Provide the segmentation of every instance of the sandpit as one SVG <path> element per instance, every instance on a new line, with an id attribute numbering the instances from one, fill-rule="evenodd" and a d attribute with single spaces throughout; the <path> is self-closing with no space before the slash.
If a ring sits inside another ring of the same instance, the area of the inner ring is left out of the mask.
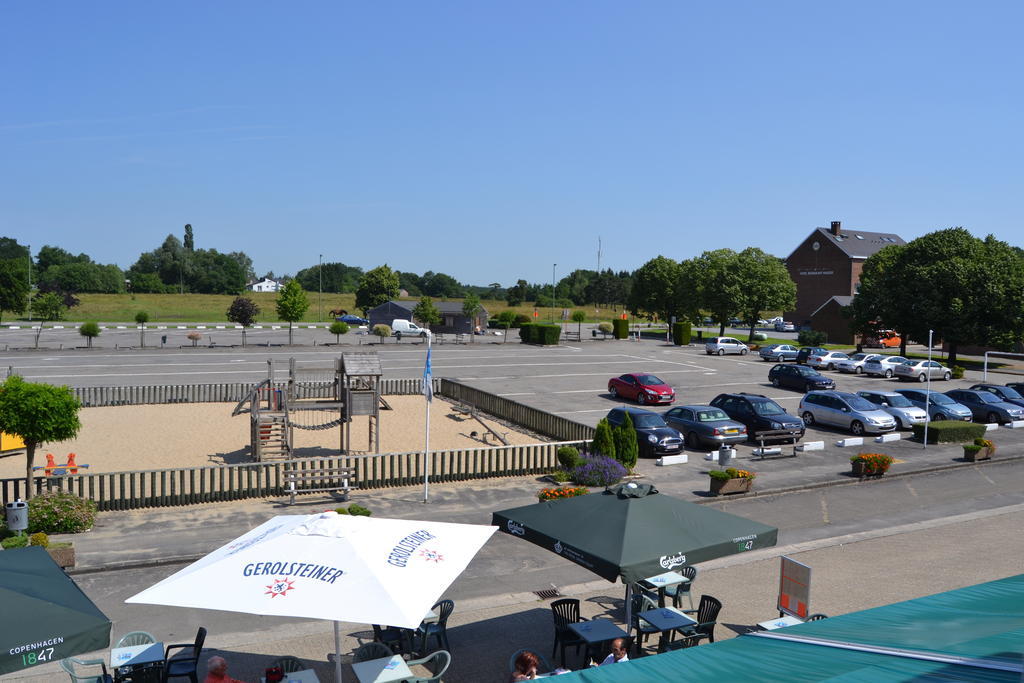
<path id="1" fill-rule="evenodd" d="M 68 453 L 75 453 L 77 464 L 89 464 L 88 473 L 252 463 L 249 446 L 249 415 L 230 416 L 235 404 L 205 403 L 85 408 L 80 411 L 82 429 L 76 439 L 58 443 L 48 443 L 36 449 L 35 465 L 44 465 L 46 453 L 52 453 L 57 464 L 65 463 Z M 422 450 L 424 441 L 425 404 L 423 396 L 386 396 L 393 410 L 380 411 L 381 453 Z M 486 429 L 476 420 L 453 411 L 451 403 L 436 397 L 431 406 L 430 450 L 458 449 L 501 445 L 494 438 L 483 439 Z M 295 457 L 334 456 L 340 451 L 340 427 L 320 431 L 294 430 Z M 513 444 L 537 443 L 541 439 L 485 417 L 484 421 Z M 24 476 L 25 459 L 22 454 L 0 458 L 0 478 Z M 368 451 L 367 417 L 356 417 L 352 425 L 352 451 Z M 330 420 L 324 412 L 309 421 Z"/>

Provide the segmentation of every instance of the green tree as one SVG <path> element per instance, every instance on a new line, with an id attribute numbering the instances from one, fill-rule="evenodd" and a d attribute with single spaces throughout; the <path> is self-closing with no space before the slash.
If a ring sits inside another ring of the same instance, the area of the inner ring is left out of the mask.
<path id="1" fill-rule="evenodd" d="M 135 316 L 135 321 L 139 327 L 140 335 L 140 347 L 145 348 L 145 336 L 146 324 L 149 320 L 149 314 L 145 311 L 138 311 Z"/>
<path id="2" fill-rule="evenodd" d="M 527 280 L 519 279 L 515 286 L 508 288 L 506 295 L 506 303 L 511 307 L 515 307 L 523 304 L 526 300 L 526 295 L 528 287 Z"/>
<path id="3" fill-rule="evenodd" d="M 740 282 L 740 316 L 749 327 L 748 341 L 752 341 L 757 321 L 765 311 L 794 309 L 796 302 L 796 286 L 782 260 L 757 248 L 747 248 L 737 255 L 737 272 Z"/>
<path id="4" fill-rule="evenodd" d="M 440 312 L 429 296 L 423 296 L 413 310 L 413 317 L 429 329 L 433 326 L 441 323 L 441 316 Z"/>
<path id="5" fill-rule="evenodd" d="M 26 310 L 29 292 L 27 262 L 20 263 L 16 260 L 0 260 L 0 319 L 3 311 L 20 314 Z"/>
<path id="6" fill-rule="evenodd" d="M 613 437 L 615 445 L 615 457 L 630 473 L 636 465 L 639 453 L 638 436 L 629 413 L 625 412 L 623 424 L 613 428 Z"/>
<path id="7" fill-rule="evenodd" d="M 349 326 L 347 323 L 340 321 L 336 321 L 330 324 L 329 331 L 331 334 L 335 334 L 336 338 L 336 344 L 340 344 L 340 336 L 347 333 L 349 330 Z"/>
<path id="8" fill-rule="evenodd" d="M 719 335 L 724 335 L 728 319 L 740 313 L 744 300 L 744 284 L 741 280 L 738 256 L 733 250 L 725 248 L 705 252 L 695 260 L 697 271 L 695 281 L 698 285 L 699 299 L 702 309 L 708 311 L 719 326 Z"/>
<path id="9" fill-rule="evenodd" d="M 512 310 L 506 310 L 499 313 L 497 317 L 498 322 L 505 330 L 502 343 L 504 344 L 508 336 L 508 331 L 516 321 L 517 314 Z"/>
<path id="10" fill-rule="evenodd" d="M 293 344 L 293 324 L 303 318 L 310 306 L 307 296 L 298 281 L 293 279 L 288 282 L 280 292 L 276 301 L 276 312 L 279 319 L 289 322 L 289 345 Z"/>
<path id="11" fill-rule="evenodd" d="M 586 314 L 580 310 L 575 310 L 571 316 L 571 320 L 578 323 L 578 335 L 582 340 L 581 333 L 582 322 L 584 322 L 586 318 Z"/>
<path id="12" fill-rule="evenodd" d="M 392 330 L 390 326 L 386 324 L 376 324 L 372 329 L 372 333 L 380 338 L 380 343 L 383 343 L 386 338 L 392 336 Z"/>
<path id="13" fill-rule="evenodd" d="M 469 294 L 463 299 L 462 311 L 463 315 L 470 319 L 470 339 L 472 343 L 476 331 L 479 326 L 478 321 L 478 317 L 483 309 L 478 298 L 474 294 Z"/>
<path id="14" fill-rule="evenodd" d="M 33 466 L 36 447 L 43 443 L 64 441 L 75 437 L 81 426 L 78 414 L 81 405 L 67 386 L 59 387 L 47 384 L 27 383 L 20 376 L 12 375 L 0 387 L 0 432 L 19 436 L 24 442 L 26 449 L 26 498 L 31 499 L 33 492 Z"/>
<path id="15" fill-rule="evenodd" d="M 79 329 L 79 334 L 87 339 L 87 347 L 92 348 L 94 338 L 100 335 L 101 330 L 97 322 L 89 321 L 82 324 Z"/>
<path id="16" fill-rule="evenodd" d="M 592 453 L 614 458 L 616 457 L 615 441 L 611 426 L 606 417 L 602 418 L 598 423 L 596 427 L 593 440 L 590 449 Z"/>
<path id="17" fill-rule="evenodd" d="M 360 309 L 365 316 L 370 309 L 380 305 L 398 297 L 400 288 L 398 276 L 386 264 L 366 272 L 361 279 L 356 292 L 356 307 Z"/>
<path id="18" fill-rule="evenodd" d="M 38 293 L 32 298 L 31 308 L 33 315 L 42 320 L 49 321 L 55 321 L 62 320 L 66 309 L 63 298 L 55 292 L 47 292 L 43 293 Z"/>
<path id="19" fill-rule="evenodd" d="M 639 315 L 641 311 L 649 314 L 655 314 L 667 321 L 676 313 L 678 302 L 675 292 L 681 272 L 680 264 L 670 258 L 659 256 L 647 262 L 633 274 L 633 284 L 628 304 L 633 313 Z"/>
<path id="20" fill-rule="evenodd" d="M 189 252 L 194 251 L 194 240 L 193 229 L 190 223 L 184 226 L 184 231 L 183 246 L 184 250 Z"/>
<path id="21" fill-rule="evenodd" d="M 443 298 L 451 298 L 460 297 L 465 294 L 465 287 L 458 282 L 455 278 L 443 273 L 435 273 L 431 271 L 427 271 L 420 280 L 420 289 L 423 294 L 429 296 Z"/>
<path id="22" fill-rule="evenodd" d="M 875 337 L 881 329 L 890 329 L 902 330 L 903 323 L 912 312 L 914 304 L 901 296 L 893 296 L 892 292 L 899 291 L 901 277 L 899 269 L 899 258 L 906 245 L 888 245 L 864 261 L 857 293 L 850 306 L 843 310 L 851 318 L 851 332 L 862 337 Z M 901 356 L 906 354 L 907 335 L 901 332 Z"/>

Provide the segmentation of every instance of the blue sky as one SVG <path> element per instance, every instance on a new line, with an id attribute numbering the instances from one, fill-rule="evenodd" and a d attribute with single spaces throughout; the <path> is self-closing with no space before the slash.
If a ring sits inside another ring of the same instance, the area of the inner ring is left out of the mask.
<path id="1" fill-rule="evenodd" d="M 559 277 L 576 268 L 595 268 L 598 236 L 603 240 L 603 266 L 632 270 L 659 253 L 681 260 L 714 248 L 757 246 L 783 257 L 812 229 L 838 219 L 847 227 L 897 233 L 908 239 L 955 224 L 1020 245 L 1023 56 L 1018 41 L 1024 6 L 1018 3 L 888 2 L 482 2 L 2 3 L 0 13 L 0 231 L 34 247 L 51 244 L 125 267 L 191 222 L 198 247 L 249 253 L 258 272 L 292 273 L 323 259 L 371 268 L 384 263 L 402 271 L 443 271 L 472 284 L 550 281 L 553 262 Z"/>

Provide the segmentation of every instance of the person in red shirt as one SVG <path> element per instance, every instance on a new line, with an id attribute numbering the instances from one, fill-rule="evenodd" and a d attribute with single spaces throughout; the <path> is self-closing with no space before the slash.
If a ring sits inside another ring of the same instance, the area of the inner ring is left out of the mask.
<path id="1" fill-rule="evenodd" d="M 244 683 L 227 675 L 227 661 L 222 657 L 216 655 L 209 658 L 207 664 L 208 673 L 205 679 L 204 683 Z"/>

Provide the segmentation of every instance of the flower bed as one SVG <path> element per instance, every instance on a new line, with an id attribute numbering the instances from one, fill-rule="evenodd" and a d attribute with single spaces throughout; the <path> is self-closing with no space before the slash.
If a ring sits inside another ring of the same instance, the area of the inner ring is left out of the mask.
<path id="1" fill-rule="evenodd" d="M 547 488 L 543 489 L 539 492 L 538 497 L 541 502 L 547 501 L 558 500 L 584 495 L 589 493 L 589 489 L 585 487 L 560 487 L 556 488 Z"/>
<path id="2" fill-rule="evenodd" d="M 713 470 L 709 471 L 710 481 L 710 493 L 717 495 L 722 495 L 733 493 L 747 492 L 751 489 L 753 482 L 757 475 L 753 472 L 734 468 L 728 468 L 724 470 Z"/>
<path id="3" fill-rule="evenodd" d="M 860 477 L 869 476 L 881 476 L 888 470 L 894 461 L 893 457 L 885 454 L 869 453 L 865 454 L 863 453 L 850 458 L 853 474 Z"/>

